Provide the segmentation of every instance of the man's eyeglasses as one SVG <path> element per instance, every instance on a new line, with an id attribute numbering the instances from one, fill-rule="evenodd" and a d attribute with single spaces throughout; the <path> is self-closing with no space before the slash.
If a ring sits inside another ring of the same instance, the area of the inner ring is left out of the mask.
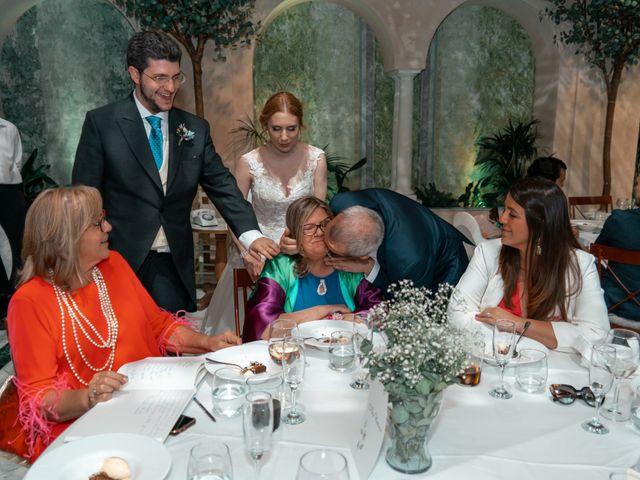
<path id="1" fill-rule="evenodd" d="M 321 222 L 317 224 L 307 224 L 303 225 L 303 234 L 306 236 L 312 236 L 316 234 L 318 229 L 319 229 L 324 233 L 326 227 L 332 218 L 328 217 Z"/>
<path id="2" fill-rule="evenodd" d="M 103 233 L 106 232 L 106 225 L 107 221 L 106 216 L 107 215 L 106 210 L 102 210 L 101 216 L 99 220 L 98 221 L 91 224 L 91 226 L 93 226 L 99 228 Z"/>
<path id="3" fill-rule="evenodd" d="M 573 386 L 565 384 L 551 384 L 549 388 L 553 401 L 566 405 L 574 403 L 576 399 L 581 399 L 591 407 L 595 407 L 596 402 L 596 398 L 592 390 L 588 387 L 584 387 L 577 391 Z"/>
<path id="4" fill-rule="evenodd" d="M 186 76 L 182 71 L 176 75 L 172 77 L 167 75 L 157 75 L 151 76 L 147 74 L 143 71 L 138 71 L 149 78 L 158 84 L 162 86 L 166 86 L 171 82 L 175 83 L 182 84 L 186 81 Z"/>

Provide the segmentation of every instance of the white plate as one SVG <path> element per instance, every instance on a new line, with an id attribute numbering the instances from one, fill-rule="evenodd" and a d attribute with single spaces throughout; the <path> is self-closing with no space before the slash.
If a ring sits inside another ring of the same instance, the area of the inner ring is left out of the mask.
<path id="1" fill-rule="evenodd" d="M 534 349 L 542 351 L 548 355 L 549 351 L 543 344 L 527 337 L 523 337 L 520 341 L 517 347 L 517 351 L 520 351 L 524 349 Z M 492 339 L 488 339 L 485 343 L 484 361 L 491 365 L 496 366 L 496 363 L 492 348 Z M 534 360 L 526 360 L 515 358 L 509 362 L 508 366 L 514 366 L 518 363 L 529 363 Z"/>
<path id="2" fill-rule="evenodd" d="M 171 468 L 171 456 L 167 448 L 161 443 L 152 438 L 141 435 L 140 434 L 104 434 L 87 437 L 68 443 L 42 455 L 28 471 L 25 480 L 36 480 L 45 478 L 49 480 L 86 480 L 92 475 L 99 472 L 105 459 L 113 456 L 120 457 L 127 461 L 132 473 L 131 478 L 137 480 L 163 480 Z"/>
<path id="3" fill-rule="evenodd" d="M 596 233 L 601 231 L 604 222 L 596 220 L 572 220 L 570 225 L 577 227 L 581 231 L 593 233 Z"/>
<path id="4" fill-rule="evenodd" d="M 319 320 L 302 323 L 298 327 L 300 336 L 305 337 L 305 344 L 322 350 L 329 350 L 329 341 L 331 334 L 336 331 L 345 330 L 350 332 L 353 331 L 354 323 L 349 321 L 339 320 Z"/>
<path id="5" fill-rule="evenodd" d="M 241 345 L 227 348 L 206 355 L 206 357 L 219 361 L 236 364 L 242 367 L 248 367 L 252 361 L 263 363 L 267 368 L 266 375 L 281 375 L 281 367 L 272 361 L 268 353 L 267 341 L 257 341 Z M 218 369 L 226 365 L 207 362 L 205 360 L 204 366 L 210 373 L 214 373 Z"/>

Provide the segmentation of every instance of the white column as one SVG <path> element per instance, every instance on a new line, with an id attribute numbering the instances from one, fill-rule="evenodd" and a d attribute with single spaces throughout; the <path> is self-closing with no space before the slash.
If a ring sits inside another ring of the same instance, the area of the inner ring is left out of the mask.
<path id="1" fill-rule="evenodd" d="M 411 182 L 412 170 L 412 140 L 413 118 L 413 78 L 421 71 L 404 69 L 392 72 L 395 87 L 392 150 L 392 168 L 391 189 L 403 194 L 410 196 L 414 195 Z"/>

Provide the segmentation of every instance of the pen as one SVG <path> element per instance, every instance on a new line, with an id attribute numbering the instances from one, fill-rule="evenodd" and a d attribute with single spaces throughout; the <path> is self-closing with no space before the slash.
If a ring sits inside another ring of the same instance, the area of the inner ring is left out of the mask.
<path id="1" fill-rule="evenodd" d="M 194 395 L 193 400 L 203 411 L 213 422 L 217 422 L 215 418 L 201 402 L 200 402 Z"/>

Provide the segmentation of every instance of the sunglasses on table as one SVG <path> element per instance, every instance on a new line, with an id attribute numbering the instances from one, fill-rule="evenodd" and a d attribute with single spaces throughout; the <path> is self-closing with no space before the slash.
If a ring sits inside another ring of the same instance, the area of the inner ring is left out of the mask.
<path id="1" fill-rule="evenodd" d="M 596 402 L 595 395 L 589 387 L 584 387 L 579 390 L 570 385 L 564 384 L 551 384 L 549 388 L 553 401 L 564 405 L 568 405 L 574 403 L 576 399 L 581 399 L 588 405 L 595 408 Z"/>

